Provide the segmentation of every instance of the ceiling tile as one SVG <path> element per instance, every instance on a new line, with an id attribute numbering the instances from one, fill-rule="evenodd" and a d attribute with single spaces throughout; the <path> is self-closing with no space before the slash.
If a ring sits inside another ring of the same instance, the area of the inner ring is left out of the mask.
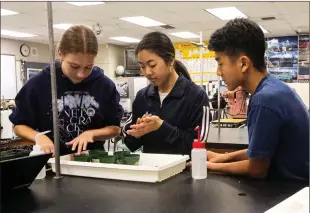
<path id="1" fill-rule="evenodd" d="M 305 13 L 309 13 L 309 3 L 307 2 L 275 2 L 274 1 L 273 6 L 274 4 L 273 9 L 279 13 L 280 14 L 294 14 L 297 16 L 298 14 Z"/>
<path id="2" fill-rule="evenodd" d="M 275 11 L 273 7 L 273 3 L 269 2 L 251 2 L 251 4 L 238 6 L 238 10 L 239 9 L 250 18 L 251 18 L 260 17 L 258 18 L 272 16 L 278 15 L 277 11 Z"/>
<path id="3" fill-rule="evenodd" d="M 282 15 L 284 18 L 290 25 L 291 26 L 295 27 L 304 26 L 309 26 L 309 13 L 303 13 L 301 14 L 297 14 L 299 15 L 294 14 L 288 15 Z"/>
<path id="4" fill-rule="evenodd" d="M 172 30 L 160 30 L 166 34 L 173 31 L 188 31 L 199 34 L 202 30 L 204 40 L 208 39 L 213 32 L 224 25 L 228 21 L 223 21 L 203 10 L 209 8 L 235 6 L 271 33 L 265 35 L 286 35 L 293 34 L 298 29 L 309 31 L 309 4 L 306 2 L 107 2 L 107 4 L 83 7 L 79 7 L 63 2 L 52 2 L 53 14 L 53 24 L 62 23 L 83 24 L 90 27 L 98 22 L 102 27 L 102 31 L 98 38 L 101 43 L 114 43 L 125 44 L 107 39 L 111 36 L 129 36 L 137 38 L 141 38 L 147 33 L 157 29 L 147 28 L 123 21 L 119 19 L 121 17 L 142 15 L 172 26 L 177 28 Z M 48 39 L 46 2 L 1 2 L 1 7 L 5 9 L 21 12 L 23 14 L 1 17 L 1 29 L 17 30 L 28 33 L 39 34 L 31 40 L 35 41 L 48 43 Z M 64 31 L 60 30 L 54 29 L 55 37 L 55 41 L 59 40 Z M 277 20 L 265 21 L 260 19 L 264 16 L 274 16 Z M 173 36 L 169 36 L 174 42 L 181 41 L 189 41 Z"/>

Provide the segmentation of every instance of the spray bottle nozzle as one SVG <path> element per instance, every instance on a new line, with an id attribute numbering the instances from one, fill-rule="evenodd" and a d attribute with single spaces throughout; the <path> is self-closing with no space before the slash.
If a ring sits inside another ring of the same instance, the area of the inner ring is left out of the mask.
<path id="1" fill-rule="evenodd" d="M 199 143 L 200 141 L 200 137 L 201 137 L 200 133 L 201 135 L 200 130 L 200 126 L 198 126 L 195 128 L 195 132 L 196 130 L 198 135 L 197 141 L 198 140 Z"/>
<path id="2" fill-rule="evenodd" d="M 35 138 L 35 145 L 37 145 L 37 140 L 38 136 L 47 134 L 48 133 L 52 131 L 50 130 L 42 132 L 41 132 L 36 135 Z"/>

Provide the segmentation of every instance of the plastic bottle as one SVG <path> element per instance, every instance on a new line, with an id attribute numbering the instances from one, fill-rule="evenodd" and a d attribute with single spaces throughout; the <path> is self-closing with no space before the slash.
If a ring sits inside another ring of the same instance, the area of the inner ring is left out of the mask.
<path id="1" fill-rule="evenodd" d="M 47 131 L 39 133 L 35 136 L 35 145 L 33 147 L 33 151 L 28 155 L 30 156 L 43 154 L 44 152 L 41 151 L 41 147 L 38 145 L 37 140 L 38 136 L 45 134 L 50 132 L 51 131 Z M 35 179 L 44 179 L 46 175 L 46 169 L 45 164 Z"/>
<path id="2" fill-rule="evenodd" d="M 207 176 L 207 151 L 205 147 L 205 143 L 204 142 L 200 140 L 200 129 L 198 126 L 195 130 L 199 129 L 198 130 L 198 139 L 194 140 L 193 144 L 193 148 L 191 152 L 192 164 L 192 169 L 191 167 L 192 174 L 192 178 L 195 179 L 205 179 Z"/>

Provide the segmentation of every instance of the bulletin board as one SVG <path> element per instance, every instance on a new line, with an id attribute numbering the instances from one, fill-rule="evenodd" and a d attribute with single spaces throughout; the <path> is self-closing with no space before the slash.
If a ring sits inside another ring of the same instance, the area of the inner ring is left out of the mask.
<path id="1" fill-rule="evenodd" d="M 174 45 L 176 52 L 176 59 L 177 59 L 183 63 L 188 70 L 191 77 L 194 82 L 198 84 L 200 83 L 200 48 L 194 45 L 189 42 L 183 42 L 181 43 L 175 43 Z M 203 70 L 203 83 L 206 83 L 210 81 L 218 79 L 217 78 L 216 73 L 217 65 L 217 61 L 216 63 L 214 52 L 204 48 L 202 56 L 203 60 L 202 64 Z M 204 40 L 204 45 L 207 46 L 209 42 L 205 41 Z"/>
<path id="2" fill-rule="evenodd" d="M 310 49 L 309 35 L 299 35 L 298 47 L 299 51 L 298 66 L 298 71 L 297 80 L 298 82 L 307 83 L 309 82 L 309 47 Z"/>
<path id="3" fill-rule="evenodd" d="M 15 99 L 15 97 L 17 93 L 17 87 L 16 68 L 16 60 L 14 55 L 2 55 L 1 53 L 1 99 Z"/>
<path id="4" fill-rule="evenodd" d="M 280 37 L 267 38 L 268 46 L 266 51 L 267 61 L 267 70 L 281 80 L 287 83 L 308 83 L 309 81 L 309 35 L 290 36 Z"/>
<path id="5" fill-rule="evenodd" d="M 285 82 L 297 82 L 298 66 L 298 36 L 286 36 L 284 37 L 276 37 L 268 38 L 267 59 L 267 67 L 269 72 L 281 80 Z"/>

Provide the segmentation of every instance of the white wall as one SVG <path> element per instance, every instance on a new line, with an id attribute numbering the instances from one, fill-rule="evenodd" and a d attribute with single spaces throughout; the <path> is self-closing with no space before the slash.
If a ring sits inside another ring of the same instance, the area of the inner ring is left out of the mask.
<path id="1" fill-rule="evenodd" d="M 48 63 L 49 61 L 49 47 L 47 44 L 43 44 L 27 42 L 15 40 L 1 38 L 1 54 L 15 55 L 17 61 L 21 59 L 25 61 L 37 62 Z M 34 47 L 38 49 L 38 53 L 37 56 L 34 56 L 30 55 L 27 57 L 23 57 L 20 52 L 20 47 L 22 44 L 26 44 L 30 47 Z"/>
<path id="2" fill-rule="evenodd" d="M 25 61 L 36 62 L 49 63 L 49 44 L 43 44 L 14 40 L 1 38 L 1 54 L 15 55 L 17 62 L 21 59 Z M 100 67 L 104 70 L 106 75 L 112 79 L 115 79 L 114 71 L 117 65 L 124 65 L 124 48 L 120 46 L 109 44 L 99 45 L 99 52 L 97 57 L 95 61 L 95 64 Z M 26 44 L 30 47 L 34 47 L 37 48 L 38 52 L 37 56 L 33 56 L 31 55 L 27 57 L 23 57 L 20 53 L 20 47 L 22 44 Z"/>
<path id="3" fill-rule="evenodd" d="M 123 47 L 109 44 L 102 44 L 104 45 L 99 45 L 99 53 L 97 57 L 95 62 L 97 66 L 101 67 L 104 70 L 105 74 L 113 80 L 116 78 L 115 71 L 115 70 L 118 65 L 123 65 L 124 67 L 124 49 Z"/>
<path id="4" fill-rule="evenodd" d="M 306 106 L 309 108 L 309 83 L 286 83 L 292 88 L 294 88 L 297 93 L 301 98 Z"/>
<path id="5" fill-rule="evenodd" d="M 119 65 L 125 66 L 124 57 L 124 47 L 113 45 L 111 45 L 110 52 L 111 56 L 113 56 L 109 59 L 111 59 L 110 64 L 110 70 L 113 70 L 114 77 L 116 76 L 115 73 L 116 67 Z"/>

